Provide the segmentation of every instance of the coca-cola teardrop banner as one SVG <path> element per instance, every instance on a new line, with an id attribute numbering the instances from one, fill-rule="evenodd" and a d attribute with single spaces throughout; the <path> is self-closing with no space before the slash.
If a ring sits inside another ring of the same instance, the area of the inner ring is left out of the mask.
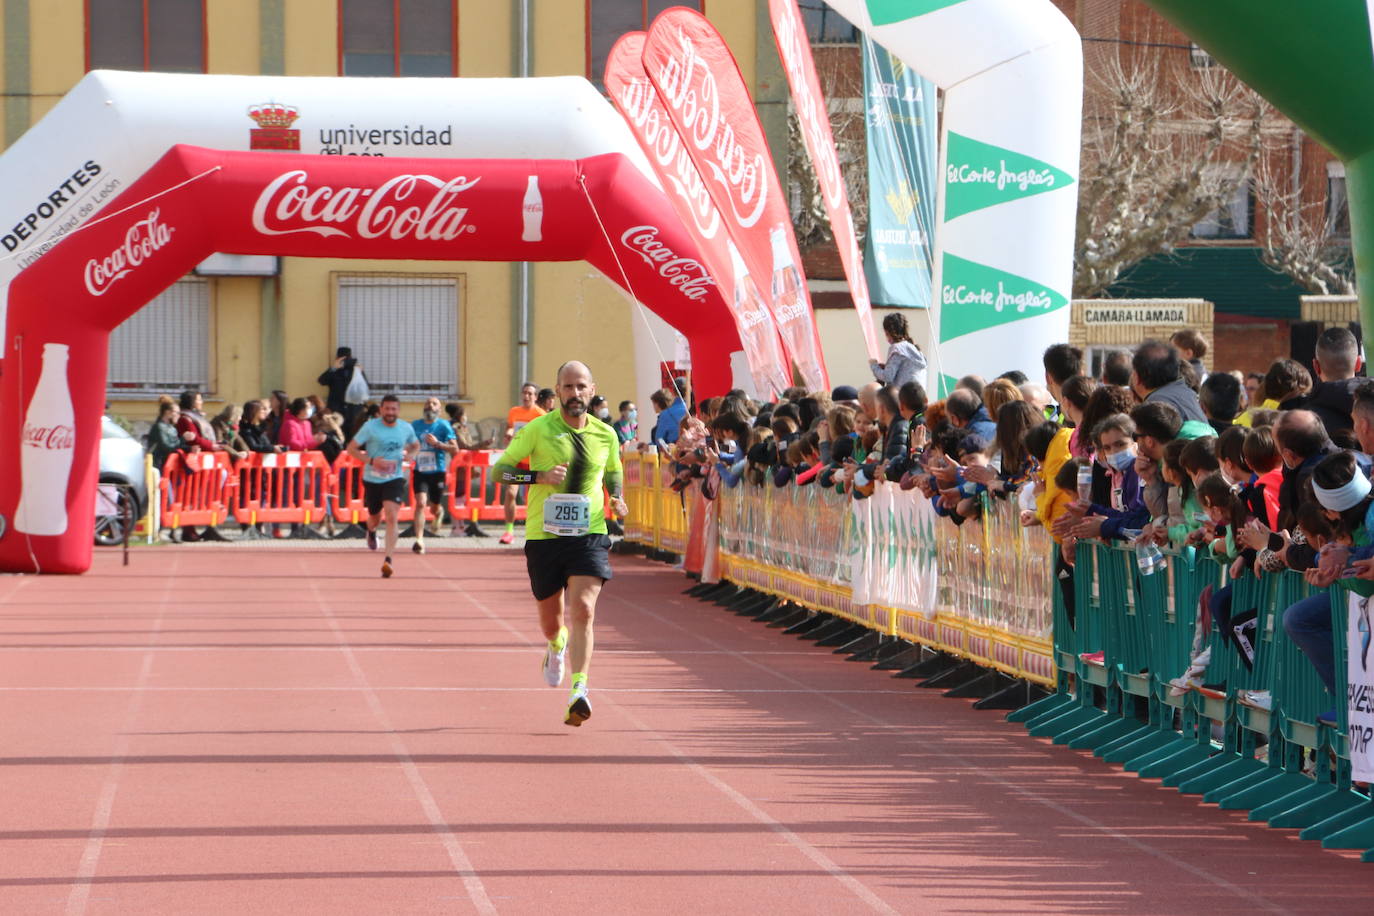
<path id="1" fill-rule="evenodd" d="M 0 572 L 83 572 L 91 562 L 100 429 L 110 331 L 212 252 L 289 256 L 443 260 L 546 261 L 587 260 L 689 338 L 696 386 L 706 397 L 731 387 L 730 353 L 740 348 L 731 311 L 667 198 L 636 165 L 617 152 L 576 160 L 488 159 L 464 160 L 357 158 L 218 151 L 178 145 L 112 203 L 103 219 L 61 242 L 10 284 L 5 368 L 0 377 L 0 515 L 15 522 L 0 539 Z"/>
<path id="2" fill-rule="evenodd" d="M 1074 27 L 1051 0 L 827 0 L 828 4 L 895 57 L 945 91 L 941 116 L 940 175 L 933 244 L 932 340 L 930 386 L 942 396 L 961 375 L 975 373 L 990 378 L 1014 368 L 1038 378 L 1045 347 L 1068 339 L 1082 114 L 1082 43 Z"/>
<path id="3" fill-rule="evenodd" d="M 657 89 L 666 110 L 698 168 L 751 277 L 770 277 L 769 304 L 783 339 L 807 388 L 829 390 L 829 381 L 792 226 L 785 189 L 780 185 L 757 114 L 738 66 L 721 36 L 702 14 L 678 6 L 657 16 L 647 33 L 642 58 L 644 70 Z"/>
<path id="4" fill-rule="evenodd" d="M 840 167 L 827 107 L 816 71 L 808 35 L 795 0 L 769 0 L 770 16 L 779 53 L 789 84 L 804 144 L 819 181 L 828 217 L 870 358 L 882 360 L 886 350 L 880 343 L 871 316 L 870 299 L 861 250 L 855 232 L 844 177 Z"/>
<path id="5" fill-rule="evenodd" d="M 725 223 L 693 161 L 642 66 L 643 31 L 624 34 L 610 50 L 603 78 L 611 101 L 623 115 L 656 172 L 681 221 L 696 243 L 713 277 L 719 282 L 731 307 L 757 394 L 765 398 L 781 393 L 791 383 L 787 359 L 779 341 L 776 325 L 765 303 L 769 291 L 768 278 L 734 270 L 739 259 L 731 256 L 732 245 Z"/>

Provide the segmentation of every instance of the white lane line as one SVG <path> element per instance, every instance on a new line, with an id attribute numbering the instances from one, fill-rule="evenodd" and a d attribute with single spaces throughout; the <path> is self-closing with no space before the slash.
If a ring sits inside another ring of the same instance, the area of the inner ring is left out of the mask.
<path id="1" fill-rule="evenodd" d="M 179 556 L 173 555 L 170 569 L 166 572 L 163 591 L 158 604 L 158 612 L 151 629 L 137 679 L 132 688 L 133 694 L 129 699 L 92 818 L 92 824 L 64 910 L 68 916 L 79 916 L 85 912 L 90 898 L 93 880 L 97 871 L 126 759 L 129 753 L 137 719 L 140 714 L 155 656 L 153 646 L 162 631 L 181 560 Z"/>
<path id="2" fill-rule="evenodd" d="M 739 792 L 680 750 L 666 737 L 647 726 L 620 704 L 611 702 L 618 712 L 638 730 L 654 739 L 686 767 L 707 782 L 754 819 L 766 826 L 813 863 L 840 883 L 876 912 L 895 916 L 898 912 L 823 853 Z M 450 587 L 488 617 L 499 624 L 515 637 L 530 646 L 532 650 L 537 648 L 537 643 L 527 635 L 493 612 L 482 601 L 454 586 Z M 616 692 L 597 689 L 598 695 Z"/>
<path id="3" fill-rule="evenodd" d="M 303 578 L 309 582 L 316 603 L 333 631 L 345 660 L 364 693 L 368 705 L 378 723 L 387 734 L 393 755 L 397 758 L 416 798 L 442 844 L 456 872 L 461 878 L 469 898 L 479 913 L 494 914 L 498 911 L 491 901 L 480 878 L 458 839 L 449 827 L 432 793 L 428 787 L 375 692 L 370 685 L 348 642 L 345 634 L 320 594 L 318 585 L 302 561 L 301 568 Z"/>
<path id="4" fill-rule="evenodd" d="M 1011 780 L 1005 779 L 985 767 L 975 766 L 958 754 L 940 749 L 935 741 L 922 744 L 923 750 L 962 764 L 969 771 L 1064 817 L 1089 827 L 1101 834 L 1160 860 L 1246 900 L 1259 908 L 1276 913 L 1288 913 L 1292 911 L 1206 870 L 1137 839 L 1097 820 L 1047 798 Z M 867 711 L 835 698 L 830 691 L 818 690 L 784 673 L 741 655 L 740 661 L 805 690 L 821 700 L 874 725 L 891 728 L 891 724 Z M 613 595 L 611 599 L 728 654 L 728 649 L 711 639 L 660 615 Z M 670 598 L 667 603 L 680 607 L 689 607 L 685 602 Z"/>

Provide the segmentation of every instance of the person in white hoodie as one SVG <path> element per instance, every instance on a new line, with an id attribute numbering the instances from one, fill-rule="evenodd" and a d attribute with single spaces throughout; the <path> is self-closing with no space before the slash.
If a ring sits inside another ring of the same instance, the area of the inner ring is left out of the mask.
<path id="1" fill-rule="evenodd" d="M 899 388 L 909 381 L 915 381 L 925 388 L 927 372 L 927 361 L 924 355 L 911 339 L 905 315 L 893 312 L 883 318 L 883 328 L 890 346 L 885 363 L 870 359 L 870 365 L 876 381 Z"/>

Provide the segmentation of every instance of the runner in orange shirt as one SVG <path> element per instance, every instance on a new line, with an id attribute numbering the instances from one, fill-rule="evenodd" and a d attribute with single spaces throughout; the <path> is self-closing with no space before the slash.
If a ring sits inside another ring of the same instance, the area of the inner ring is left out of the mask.
<path id="1" fill-rule="evenodd" d="M 539 389 L 533 382 L 526 382 L 520 389 L 521 404 L 511 408 L 508 412 L 505 439 L 503 445 L 508 446 L 516 434 L 526 423 L 545 414 L 544 410 L 535 405 Z M 514 530 L 516 499 L 518 487 L 514 485 L 507 485 L 504 489 L 503 498 L 505 521 L 505 532 L 498 541 L 502 544 L 512 544 L 514 540 Z M 520 464 L 521 469 L 528 470 L 528 460 Z"/>

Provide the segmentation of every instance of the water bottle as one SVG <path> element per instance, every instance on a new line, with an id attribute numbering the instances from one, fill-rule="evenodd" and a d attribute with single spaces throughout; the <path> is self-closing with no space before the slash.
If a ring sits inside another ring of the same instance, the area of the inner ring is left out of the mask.
<path id="1" fill-rule="evenodd" d="M 1151 575 L 1164 567 L 1166 561 L 1162 553 L 1154 543 L 1150 542 L 1142 544 L 1137 544 L 1135 550 L 1138 567 L 1142 575 Z"/>
<path id="2" fill-rule="evenodd" d="M 1077 470 L 1077 490 L 1079 500 L 1086 503 L 1091 501 L 1092 477 L 1093 476 L 1091 463 L 1080 463 Z"/>

